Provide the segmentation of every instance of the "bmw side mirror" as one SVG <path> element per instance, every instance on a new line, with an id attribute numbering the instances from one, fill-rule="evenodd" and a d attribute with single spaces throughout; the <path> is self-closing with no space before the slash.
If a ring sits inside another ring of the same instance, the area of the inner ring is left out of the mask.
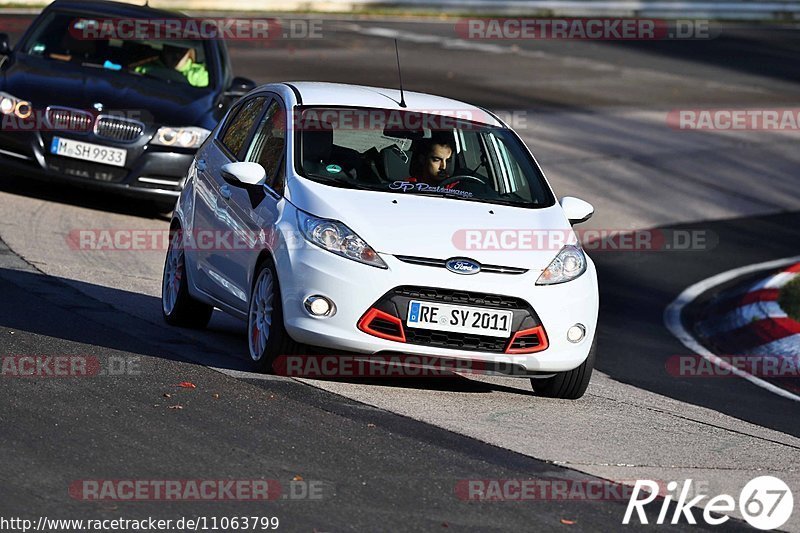
<path id="1" fill-rule="evenodd" d="M 586 221 L 590 219 L 594 213 L 594 209 L 592 205 L 578 198 L 566 196 L 562 198 L 560 202 L 562 209 L 572 225 L 578 224 Z"/>
<path id="2" fill-rule="evenodd" d="M 233 185 L 240 186 L 251 186 L 260 185 L 264 182 L 266 175 L 265 169 L 260 164 L 252 162 L 234 162 L 226 164 L 221 167 L 221 172 L 223 179 Z"/>
<path id="3" fill-rule="evenodd" d="M 234 77 L 229 88 L 225 91 L 227 96 L 235 97 L 239 97 L 244 95 L 256 87 L 256 83 L 248 78 L 240 77 Z"/>
<path id="4" fill-rule="evenodd" d="M 10 38 L 9 38 L 8 34 L 4 33 L 0 33 L 0 55 L 6 56 L 10 54 L 11 52 Z"/>

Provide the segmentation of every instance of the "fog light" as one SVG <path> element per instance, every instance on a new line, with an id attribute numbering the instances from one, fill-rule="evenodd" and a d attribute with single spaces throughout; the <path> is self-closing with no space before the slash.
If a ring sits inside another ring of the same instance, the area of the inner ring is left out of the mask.
<path id="1" fill-rule="evenodd" d="M 10 99 L 4 96 L 0 101 L 0 111 L 4 114 L 9 114 L 13 112 L 15 107 L 14 102 Z"/>
<path id="2" fill-rule="evenodd" d="M 584 337 L 586 332 L 585 327 L 581 324 L 577 324 L 569 328 L 567 335 L 568 340 L 573 343 L 577 343 L 581 341 Z"/>
<path id="3" fill-rule="evenodd" d="M 14 110 L 16 115 L 21 119 L 25 119 L 29 117 L 32 113 L 32 107 L 28 102 L 24 101 L 19 101 L 16 105 Z"/>
<path id="4" fill-rule="evenodd" d="M 331 300 L 323 296 L 316 295 L 314 296 L 310 296 L 305 300 L 304 305 L 307 311 L 314 316 L 321 317 L 325 317 L 332 316 L 335 312 L 335 305 Z"/>

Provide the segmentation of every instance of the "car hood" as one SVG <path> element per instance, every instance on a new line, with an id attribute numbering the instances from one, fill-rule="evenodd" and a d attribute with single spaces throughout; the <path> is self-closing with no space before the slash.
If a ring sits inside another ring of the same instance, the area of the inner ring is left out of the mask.
<path id="1" fill-rule="evenodd" d="M 380 253 L 395 255 L 437 259 L 460 257 L 470 258 L 486 265 L 542 270 L 547 267 L 567 240 L 574 242 L 574 233 L 560 206 L 556 204 L 547 208 L 532 209 L 436 197 L 356 190 L 323 185 L 303 178 L 289 180 L 287 197 L 297 207 L 316 216 L 342 221 Z"/>
<path id="2" fill-rule="evenodd" d="M 181 126 L 199 126 L 211 129 L 215 124 L 207 119 L 214 105 L 215 91 L 179 86 L 150 78 L 134 76 L 101 68 L 77 66 L 73 64 L 15 53 L 12 64 L 3 72 L 2 90 L 19 98 L 30 101 L 35 109 L 43 109 L 49 105 L 57 105 L 92 110 L 95 103 L 101 103 L 104 111 L 122 111 L 134 118 L 150 124 Z"/>

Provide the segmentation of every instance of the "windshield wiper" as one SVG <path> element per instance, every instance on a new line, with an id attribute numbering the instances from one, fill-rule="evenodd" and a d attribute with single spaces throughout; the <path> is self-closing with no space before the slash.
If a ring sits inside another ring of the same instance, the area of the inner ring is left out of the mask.
<path id="1" fill-rule="evenodd" d="M 520 201 L 516 203 L 529 203 L 526 199 L 515 192 L 508 192 L 510 193 L 505 193 L 498 195 L 501 197 L 506 198 L 510 197 Z"/>
<path id="2" fill-rule="evenodd" d="M 135 76 L 139 76 L 151 79 L 159 80 L 159 81 L 167 83 L 173 83 L 174 80 L 155 75 L 147 72 L 138 72 L 134 70 L 129 70 L 123 70 L 127 73 Z"/>
<path id="3" fill-rule="evenodd" d="M 519 202 L 514 202 L 506 200 L 491 198 L 484 198 L 473 196 L 467 196 L 456 194 L 451 194 L 433 191 L 429 192 L 423 191 L 416 191 L 411 194 L 422 195 L 433 197 L 437 197 L 482 203 L 513 206 L 518 206 L 523 205 Z"/>
<path id="4" fill-rule="evenodd" d="M 313 173 L 307 172 L 306 171 L 305 176 L 314 181 L 318 181 L 323 183 L 363 190 L 379 190 L 351 181 L 328 176 L 321 175 Z"/>

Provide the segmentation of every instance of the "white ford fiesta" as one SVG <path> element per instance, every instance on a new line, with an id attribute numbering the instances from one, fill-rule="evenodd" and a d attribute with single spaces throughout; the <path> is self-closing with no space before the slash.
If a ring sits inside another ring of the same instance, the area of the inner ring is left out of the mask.
<path id="1" fill-rule="evenodd" d="M 304 353 L 306 347 L 350 354 L 412 354 L 468 363 L 531 379 L 534 391 L 545 396 L 576 399 L 584 394 L 595 362 L 598 290 L 595 266 L 577 241 L 571 225 L 587 220 L 594 213 L 590 204 L 569 196 L 557 201 L 538 164 L 515 132 L 489 111 L 451 99 L 389 89 L 322 83 L 299 82 L 264 85 L 250 92 L 235 105 L 199 149 L 174 212 L 162 286 L 162 309 L 167 323 L 188 327 L 206 327 L 214 307 L 247 321 L 250 358 L 267 372 L 279 356 Z"/>

